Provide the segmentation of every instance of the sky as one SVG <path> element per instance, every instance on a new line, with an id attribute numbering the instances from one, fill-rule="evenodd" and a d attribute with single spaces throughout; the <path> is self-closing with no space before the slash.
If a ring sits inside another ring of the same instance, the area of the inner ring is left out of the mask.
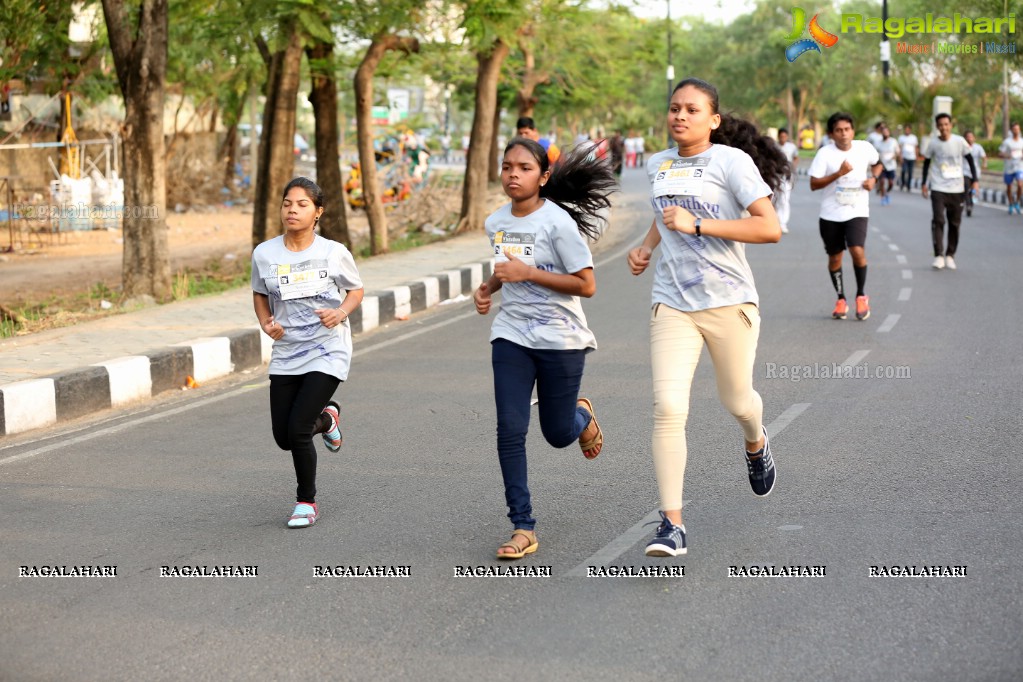
<path id="1" fill-rule="evenodd" d="M 688 15 L 693 16 L 700 16 L 709 21 L 727 23 L 728 19 L 751 11 L 756 3 L 752 0 L 632 0 L 635 6 L 634 13 L 638 16 L 646 18 L 664 18 L 670 1 L 672 19 Z"/>

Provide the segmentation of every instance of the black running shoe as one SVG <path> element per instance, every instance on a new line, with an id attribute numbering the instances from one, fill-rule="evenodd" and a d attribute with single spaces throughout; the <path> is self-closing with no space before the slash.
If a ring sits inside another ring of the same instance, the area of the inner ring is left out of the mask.
<path id="1" fill-rule="evenodd" d="M 776 469 L 771 452 L 768 436 L 765 427 L 762 427 L 764 435 L 764 447 L 754 453 L 744 452 L 746 459 L 750 484 L 755 495 L 763 497 L 769 495 L 774 486 L 776 475 Z"/>
<path id="2" fill-rule="evenodd" d="M 686 543 L 686 532 L 684 526 L 676 526 L 669 520 L 663 511 L 660 511 L 662 522 L 657 529 L 655 536 L 646 546 L 645 552 L 646 556 L 677 556 L 686 554 L 687 550 Z"/>

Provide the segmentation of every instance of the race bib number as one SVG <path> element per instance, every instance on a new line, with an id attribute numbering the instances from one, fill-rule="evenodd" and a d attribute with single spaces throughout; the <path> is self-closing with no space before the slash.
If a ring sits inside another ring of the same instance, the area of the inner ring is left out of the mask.
<path id="1" fill-rule="evenodd" d="M 950 163 L 948 162 L 943 162 L 940 166 L 940 174 L 943 179 L 952 180 L 963 178 L 963 169 L 961 164 Z"/>
<path id="2" fill-rule="evenodd" d="M 1019 149 L 1012 149 L 1011 152 L 1011 159 L 1023 159 L 1023 150 Z"/>
<path id="3" fill-rule="evenodd" d="M 299 269 L 303 266 L 277 265 L 278 284 L 282 300 L 290 300 L 311 297 L 329 290 L 332 284 L 326 267 Z"/>
<path id="4" fill-rule="evenodd" d="M 839 204 L 846 205 L 855 205 L 859 200 L 863 191 L 862 185 L 862 181 L 849 177 L 852 173 L 844 175 L 836 182 L 836 198 Z"/>
<path id="5" fill-rule="evenodd" d="M 706 157 L 666 160 L 660 165 L 654 178 L 652 190 L 654 197 L 667 196 L 702 196 L 704 178 L 710 159 Z"/>
<path id="6" fill-rule="evenodd" d="M 506 252 L 516 258 L 531 266 L 535 266 L 535 235 L 531 233 L 521 233 L 498 231 L 494 237 L 493 253 L 497 262 L 507 262 Z"/>

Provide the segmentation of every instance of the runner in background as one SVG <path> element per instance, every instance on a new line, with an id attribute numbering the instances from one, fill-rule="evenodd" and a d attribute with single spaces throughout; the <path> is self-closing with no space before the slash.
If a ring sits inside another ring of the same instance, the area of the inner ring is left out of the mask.
<path id="1" fill-rule="evenodd" d="M 1010 127 L 1012 136 L 1004 139 L 999 148 L 999 156 L 1005 160 L 1004 164 L 1003 179 L 1006 186 L 1006 192 L 1009 205 L 1008 214 L 1011 215 L 1014 211 L 1018 214 L 1023 213 L 1023 137 L 1020 130 L 1020 123 L 1013 121 Z"/>
<path id="2" fill-rule="evenodd" d="M 787 128 L 780 128 L 778 132 L 777 142 L 782 152 L 790 163 L 791 169 L 790 175 L 778 189 L 774 196 L 774 202 L 781 228 L 782 234 L 789 233 L 788 224 L 790 216 L 790 201 L 793 184 L 792 178 L 796 177 L 796 171 L 798 164 L 798 150 L 795 144 L 790 141 Z"/>
<path id="3" fill-rule="evenodd" d="M 352 255 L 344 245 L 314 234 L 323 210 L 323 191 L 308 178 L 300 177 L 289 182 L 284 191 L 281 212 L 284 233 L 257 246 L 253 251 L 251 282 L 255 315 L 263 331 L 274 340 L 269 369 L 271 422 L 274 439 L 281 449 L 291 451 L 298 485 L 294 509 L 286 525 L 291 528 L 311 527 L 319 517 L 315 486 L 317 458 L 312 436 L 320 433 L 329 451 L 337 452 L 343 443 L 339 423 L 340 405 L 332 399 L 339 384 L 348 378 L 352 349 L 349 315 L 362 303 L 364 289 Z"/>
<path id="4" fill-rule="evenodd" d="M 971 179 L 978 176 L 969 145 L 963 137 L 953 134 L 951 116 L 946 113 L 939 113 L 935 118 L 938 136 L 932 140 L 924 154 L 922 194 L 925 199 L 930 195 L 932 210 L 932 242 L 934 254 L 932 268 L 957 270 L 957 264 L 954 258 L 958 246 L 959 232 L 965 197 L 965 190 L 978 188 L 978 183 L 974 180 L 969 188 L 964 186 L 964 161 Z M 944 238 L 944 225 L 947 217 L 948 225 L 948 238 L 946 246 Z"/>
<path id="5" fill-rule="evenodd" d="M 912 191 L 912 183 L 916 160 L 918 155 L 919 141 L 916 135 L 912 132 L 912 128 L 909 124 L 905 124 L 903 130 L 903 134 L 899 136 L 898 141 L 900 148 L 902 158 L 900 179 L 899 186 L 904 191 Z"/>
<path id="6" fill-rule="evenodd" d="M 867 265 L 865 250 L 869 212 L 869 193 L 880 176 L 882 168 L 876 148 L 867 142 L 854 139 L 854 123 L 851 114 L 836 111 L 827 121 L 828 136 L 835 142 L 818 150 L 809 170 L 811 191 L 823 190 L 819 221 L 820 232 L 828 258 L 828 270 L 838 298 L 831 316 L 836 319 L 846 319 L 848 311 L 843 278 L 843 254 L 848 247 L 853 264 L 857 287 L 856 300 L 856 318 L 865 321 L 870 315 L 869 299 L 865 292 Z"/>
<path id="7" fill-rule="evenodd" d="M 970 170 L 969 165 L 964 158 L 964 173 L 967 178 L 966 186 L 970 189 L 966 190 L 965 211 L 967 216 L 971 218 L 977 190 L 971 187 L 976 182 L 979 187 L 979 182 L 982 171 L 987 169 L 987 156 L 983 146 L 976 142 L 975 135 L 972 130 L 967 130 L 964 134 L 964 138 L 970 146 L 976 172 L 976 176 L 970 175 Z"/>
<path id="8" fill-rule="evenodd" d="M 588 329 L 580 298 L 594 295 L 596 287 L 588 241 L 597 239 L 617 183 L 609 165 L 591 158 L 586 149 L 575 149 L 551 169 L 545 149 L 531 139 L 517 136 L 504 149 L 501 177 L 504 190 L 511 201 L 489 216 L 484 225 L 496 260 L 494 274 L 473 293 L 476 310 L 483 316 L 490 311 L 493 293 L 503 290 L 502 301 L 490 332 L 497 421 L 497 448 L 513 530 L 511 538 L 497 549 L 497 559 L 517 559 L 538 550 L 527 472 L 526 443 L 534 385 L 537 392 L 540 427 L 546 441 L 558 449 L 578 441 L 585 458 L 593 459 L 602 451 L 603 435 L 589 400 L 578 396 L 587 354 L 598 347 L 593 333 Z"/>
<path id="9" fill-rule="evenodd" d="M 550 164 L 553 165 L 559 160 L 561 153 L 560 148 L 547 138 L 541 138 L 534 121 L 531 117 L 520 117 L 516 122 L 517 135 L 533 140 L 539 143 L 546 153 Z"/>
<path id="10" fill-rule="evenodd" d="M 886 125 L 881 128 L 882 139 L 876 146 L 883 169 L 878 183 L 882 206 L 890 205 L 890 194 L 895 185 L 896 174 L 900 161 L 900 148 L 898 142 L 890 136 L 890 129 Z"/>

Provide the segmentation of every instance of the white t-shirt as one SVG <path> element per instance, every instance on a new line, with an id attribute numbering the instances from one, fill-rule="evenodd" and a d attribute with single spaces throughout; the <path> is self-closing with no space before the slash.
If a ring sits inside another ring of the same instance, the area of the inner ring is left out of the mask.
<path id="1" fill-rule="evenodd" d="M 363 285 L 352 255 L 344 245 L 315 235 L 312 245 L 301 252 L 288 251 L 281 235 L 257 246 L 252 253 L 251 288 L 256 292 L 268 296 L 271 311 L 277 324 L 284 328 L 284 336 L 274 342 L 269 369 L 269 374 L 296 375 L 317 371 L 346 380 L 349 372 L 352 350 L 351 330 L 347 316 L 342 324 L 332 329 L 325 327 L 314 311 L 319 308 L 339 308 L 347 291 L 361 289 Z"/>
<path id="2" fill-rule="evenodd" d="M 632 154 L 636 152 L 636 143 L 634 137 L 627 137 L 624 141 L 624 150 L 627 155 Z"/>
<path id="3" fill-rule="evenodd" d="M 597 344 L 593 333 L 589 330 L 579 297 L 557 292 L 532 282 L 509 282 L 502 285 L 500 307 L 492 325 L 490 340 L 502 338 L 528 348 L 558 350 L 596 349 Z M 523 218 L 512 215 L 510 202 L 486 218 L 485 227 L 496 261 L 506 260 L 504 251 L 508 251 L 527 264 L 557 274 L 572 274 L 594 265 L 588 245 L 571 216 L 553 201 L 547 200 L 540 208 Z"/>
<path id="4" fill-rule="evenodd" d="M 905 134 L 898 137 L 898 143 L 901 148 L 901 152 L 903 160 L 916 160 L 917 156 L 917 152 L 919 145 L 919 140 L 915 134 L 909 133 L 911 134 L 905 135 Z"/>
<path id="5" fill-rule="evenodd" d="M 817 152 L 809 170 L 810 177 L 821 179 L 831 175 L 838 171 L 844 160 L 848 160 L 852 167 L 851 171 L 824 187 L 819 218 L 837 222 L 845 222 L 854 218 L 869 216 L 869 193 L 862 186 L 863 182 L 868 179 L 872 167 L 879 162 L 878 150 L 868 142 L 853 139 L 849 150 L 843 151 L 834 145 L 823 147 Z"/>
<path id="6" fill-rule="evenodd" d="M 882 134 L 878 132 L 874 131 L 866 135 L 866 140 L 872 145 L 876 148 L 879 145 L 883 138 Z"/>
<path id="7" fill-rule="evenodd" d="M 938 137 L 933 137 L 923 157 L 931 160 L 928 174 L 927 183 L 931 191 L 950 193 L 963 193 L 965 188 L 963 171 L 964 163 L 964 157 L 971 152 L 970 146 L 962 136 L 951 134 L 948 140 L 943 141 Z"/>
<path id="8" fill-rule="evenodd" d="M 999 152 L 1011 154 L 1010 158 L 1004 160 L 1004 174 L 1019 172 L 1023 167 L 1023 135 L 1018 140 L 1011 137 L 1004 139 L 999 148 Z"/>
<path id="9" fill-rule="evenodd" d="M 771 197 L 772 191 L 762 178 L 751 157 L 740 149 L 714 143 L 708 150 L 691 157 L 680 157 L 677 148 L 652 154 L 646 165 L 651 185 L 651 200 L 660 237 L 660 255 L 655 268 L 652 304 L 662 303 L 678 310 L 689 312 L 745 303 L 760 303 L 752 272 L 746 259 L 744 243 L 710 236 L 698 237 L 667 229 L 663 220 L 663 209 L 668 206 L 681 206 L 699 218 L 728 220 L 742 218 L 751 204 L 762 197 Z"/>
<path id="10" fill-rule="evenodd" d="M 898 141 L 890 137 L 882 140 L 879 144 L 875 145 L 878 151 L 880 160 L 883 166 L 886 171 L 893 171 L 897 169 L 897 153 L 899 149 Z"/>
<path id="11" fill-rule="evenodd" d="M 789 140 L 779 146 L 786 158 L 790 163 L 795 160 L 798 155 L 798 150 L 795 144 Z"/>
<path id="12" fill-rule="evenodd" d="M 979 179 L 982 169 L 982 159 L 986 158 L 986 152 L 983 147 L 978 143 L 974 143 L 971 147 L 971 151 L 970 153 L 973 157 L 976 175 L 975 177 Z M 963 169 L 964 175 L 970 175 L 970 169 L 965 157 L 964 156 Z"/>

